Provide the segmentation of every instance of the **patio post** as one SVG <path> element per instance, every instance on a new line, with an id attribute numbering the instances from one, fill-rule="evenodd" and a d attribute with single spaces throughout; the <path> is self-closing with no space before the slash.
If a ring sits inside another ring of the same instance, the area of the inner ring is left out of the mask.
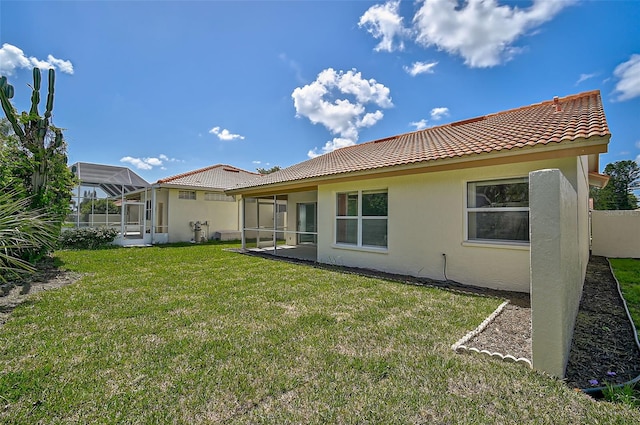
<path id="1" fill-rule="evenodd" d="M 155 233 L 156 219 L 157 221 L 156 214 L 157 214 L 156 209 L 156 186 L 152 184 L 151 189 L 151 226 L 150 230 L 151 240 L 151 244 L 154 244 L 155 240 Z"/>
<path id="2" fill-rule="evenodd" d="M 273 195 L 273 227 L 272 225 L 273 231 L 273 247 L 274 255 L 277 255 L 276 248 L 277 241 L 276 237 L 277 219 L 277 195 Z"/>
<path id="3" fill-rule="evenodd" d="M 246 198 L 240 194 L 241 198 L 240 218 L 241 232 L 241 245 L 243 250 L 247 249 L 246 248 L 245 227 L 246 227 L 245 218 L 245 208 Z"/>

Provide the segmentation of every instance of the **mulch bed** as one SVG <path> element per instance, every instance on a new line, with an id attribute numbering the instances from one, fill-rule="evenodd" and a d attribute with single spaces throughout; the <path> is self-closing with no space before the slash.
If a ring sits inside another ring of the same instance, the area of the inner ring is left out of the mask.
<path id="1" fill-rule="evenodd" d="M 594 386 L 603 386 L 605 381 L 612 384 L 624 383 L 640 376 L 640 351 L 635 340 L 632 326 L 618 292 L 616 283 L 606 258 L 593 256 L 589 264 L 576 323 L 571 351 L 567 368 L 566 379 L 568 385 L 581 388 L 588 388 Z M 588 382 L 597 379 L 598 384 Z"/>
<path id="2" fill-rule="evenodd" d="M 617 285 L 606 258 L 594 256 L 589 262 L 574 332 L 565 379 L 568 386 L 584 389 L 603 386 L 607 383 L 612 384 L 620 384 L 628 382 L 640 375 L 640 351 L 636 343 L 632 326 L 618 292 Z M 531 359 L 531 321 L 530 306 L 519 300 L 505 308 L 487 328 L 466 343 L 466 347 L 472 347 L 482 350 Z"/>

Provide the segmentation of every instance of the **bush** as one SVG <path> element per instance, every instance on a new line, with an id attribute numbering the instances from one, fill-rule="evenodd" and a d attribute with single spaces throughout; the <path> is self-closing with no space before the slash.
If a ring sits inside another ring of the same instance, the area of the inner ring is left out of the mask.
<path id="1" fill-rule="evenodd" d="M 24 197 L 17 191 L 10 191 L 5 188 L 0 191 L 0 282 L 4 282 L 10 279 L 17 278 L 26 273 L 33 273 L 35 269 L 34 265 L 42 256 L 46 252 L 55 247 L 56 233 L 56 228 L 42 211 L 28 209 L 32 199 Z"/>
<path id="2" fill-rule="evenodd" d="M 60 237 L 60 244 L 62 248 L 83 249 L 95 249 L 107 246 L 113 242 L 118 235 L 118 231 L 112 228 L 102 227 L 96 228 L 87 227 L 83 228 L 78 228 L 67 230 L 63 230 Z"/>

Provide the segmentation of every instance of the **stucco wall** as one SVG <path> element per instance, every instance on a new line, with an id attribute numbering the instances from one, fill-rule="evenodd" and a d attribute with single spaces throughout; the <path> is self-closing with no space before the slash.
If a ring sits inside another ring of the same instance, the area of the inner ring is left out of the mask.
<path id="1" fill-rule="evenodd" d="M 196 200 L 178 199 L 178 189 L 168 189 L 168 224 L 169 242 L 190 241 L 194 234 L 189 222 L 199 221 L 202 223 L 208 221 L 209 227 L 203 226 L 203 231 L 208 231 L 206 237 L 211 238 L 216 230 L 239 230 L 239 202 L 213 201 L 208 201 L 204 200 L 204 195 L 205 191 L 196 190 Z"/>
<path id="2" fill-rule="evenodd" d="M 594 211 L 592 213 L 592 251 L 594 255 L 618 258 L 640 258 L 640 211 Z"/>
<path id="3" fill-rule="evenodd" d="M 530 209 L 531 259 L 532 357 L 533 367 L 559 377 L 564 377 L 577 313 L 582 292 L 584 277 L 582 269 L 580 244 L 580 217 L 578 213 L 578 192 L 559 169 L 532 171 L 529 180 Z"/>
<path id="4" fill-rule="evenodd" d="M 541 161 L 388 178 L 356 181 L 344 183 L 321 185 L 318 191 L 318 260 L 325 263 L 361 267 L 397 273 L 443 280 L 445 276 L 443 252 L 447 256 L 446 278 L 463 283 L 500 289 L 528 292 L 530 288 L 529 267 L 530 263 L 529 246 L 466 242 L 466 182 L 473 181 L 527 176 L 530 171 L 552 167 L 562 169 L 574 185 L 578 185 L 578 168 L 574 157 L 549 161 Z M 382 252 L 346 248 L 335 245 L 335 197 L 337 192 L 356 190 L 388 189 L 388 249 Z"/>

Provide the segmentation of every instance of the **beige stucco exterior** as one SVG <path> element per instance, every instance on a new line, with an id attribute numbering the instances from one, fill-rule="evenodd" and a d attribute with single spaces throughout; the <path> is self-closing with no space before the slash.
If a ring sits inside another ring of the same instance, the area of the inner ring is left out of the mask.
<path id="1" fill-rule="evenodd" d="M 212 238 L 215 232 L 221 230 L 239 230 L 239 217 L 240 205 L 238 200 L 231 201 L 211 201 L 205 200 L 205 193 L 215 191 L 207 190 L 196 190 L 196 200 L 178 198 L 179 190 L 195 190 L 193 189 L 159 188 L 156 192 L 156 228 L 159 233 L 168 233 L 168 242 L 180 242 L 193 240 L 194 232 L 190 223 L 198 221 L 209 224 L 202 227 L 203 235 L 206 239 Z M 218 191 L 214 193 L 225 194 Z"/>
<path id="2" fill-rule="evenodd" d="M 560 168 L 576 188 L 581 186 L 579 175 L 582 164 L 574 158 L 561 159 L 438 172 L 322 185 L 318 186 L 318 262 L 359 267 L 442 280 L 446 277 L 451 280 L 492 288 L 525 292 L 529 292 L 529 244 L 466 242 L 466 182 L 527 176 L 530 171 L 546 168 Z M 387 189 L 388 193 L 388 249 L 361 249 L 335 244 L 335 197 L 339 191 Z M 586 211 L 582 219 L 584 227 L 588 225 Z M 588 257 L 588 244 L 585 250 Z M 586 199 L 581 203 L 587 205 Z"/>
<path id="3" fill-rule="evenodd" d="M 640 258 L 640 210 L 630 211 L 597 211 L 595 209 L 592 213 L 592 251 L 594 255 L 618 258 Z"/>

